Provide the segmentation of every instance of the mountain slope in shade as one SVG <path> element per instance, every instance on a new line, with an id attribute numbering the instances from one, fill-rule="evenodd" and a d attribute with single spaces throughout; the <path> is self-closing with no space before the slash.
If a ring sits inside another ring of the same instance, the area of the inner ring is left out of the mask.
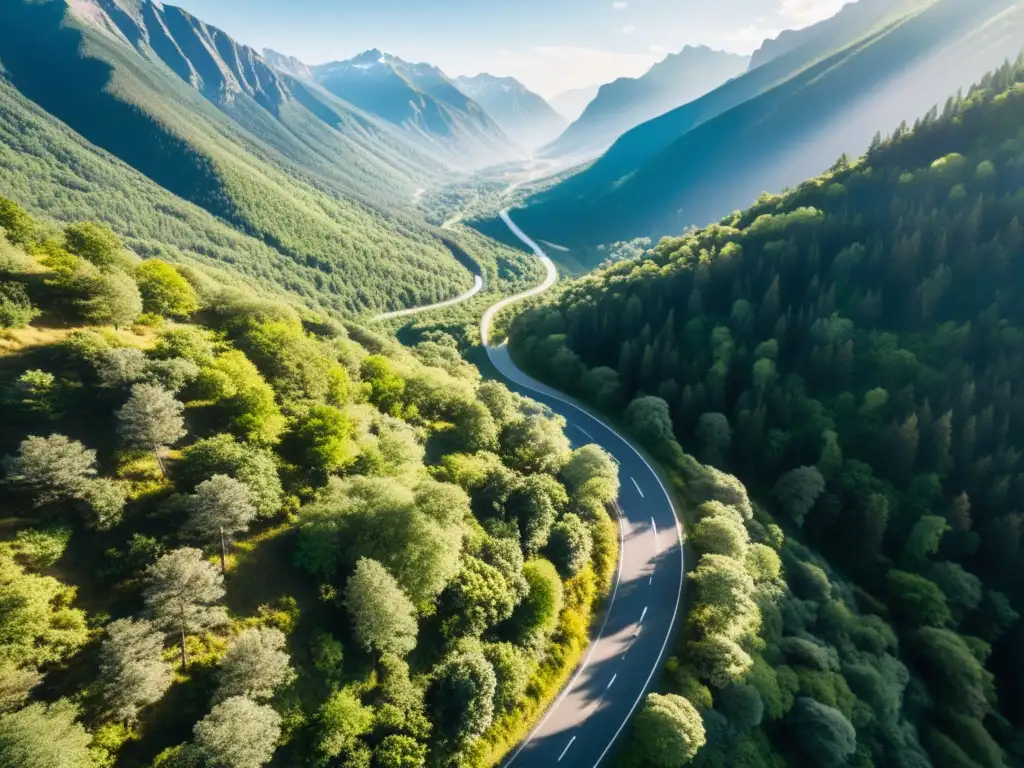
<path id="1" fill-rule="evenodd" d="M 938 0 L 841 51 L 818 62 L 766 92 L 681 134 L 651 154 L 649 146 L 629 149 L 642 159 L 635 164 L 621 163 L 623 156 L 650 124 L 624 136 L 608 154 L 589 169 L 532 198 L 514 217 L 532 237 L 569 245 L 593 245 L 645 235 L 657 236 L 717 219 L 766 190 L 776 191 L 829 167 L 842 152 L 859 153 L 866 149 L 876 129 L 919 117 L 960 87 L 966 87 L 1008 58 L 1016 58 L 1024 38 L 1024 0 Z M 798 49 L 719 89 L 727 90 L 799 53 Z M 619 164 L 609 177 L 610 159 Z"/>
<path id="2" fill-rule="evenodd" d="M 485 110 L 512 139 L 525 148 L 532 149 L 551 141 L 566 127 L 566 121 L 542 97 L 528 89 L 513 77 L 497 77 L 483 73 L 472 77 L 463 76 L 455 78 L 454 82 L 461 91 L 482 106 Z"/>
<path id="3" fill-rule="evenodd" d="M 572 122 L 579 118 L 590 103 L 597 95 L 601 86 L 596 84 L 563 92 L 549 99 L 551 106 L 568 121 Z"/>
<path id="4" fill-rule="evenodd" d="M 310 67 L 315 82 L 337 97 L 410 133 L 453 165 L 475 167 L 524 158 L 525 152 L 513 142 L 479 104 L 467 96 L 438 68 L 424 63 L 412 64 L 373 48 L 352 59 Z"/>
<path id="5" fill-rule="evenodd" d="M 686 46 L 679 54 L 670 54 L 639 78 L 621 78 L 603 86 L 578 119 L 570 125 L 545 153 L 553 155 L 588 154 L 603 150 L 625 132 L 638 125 L 697 98 L 746 70 L 750 58 L 706 48 Z"/>

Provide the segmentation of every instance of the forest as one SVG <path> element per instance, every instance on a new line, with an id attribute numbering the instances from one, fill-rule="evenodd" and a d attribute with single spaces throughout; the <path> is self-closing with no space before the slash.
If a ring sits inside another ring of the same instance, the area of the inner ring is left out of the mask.
<path id="1" fill-rule="evenodd" d="M 621 420 L 670 470 L 686 505 L 688 541 L 699 558 L 690 575 L 689 612 L 659 690 L 642 708 L 625 761 L 630 766 L 862 766 L 1000 768 L 1024 759 L 1024 520 L 1017 502 L 1024 488 L 1024 314 L 1024 55 L 885 139 L 880 133 L 862 158 L 842 157 L 825 173 L 779 195 L 763 194 L 754 205 L 702 230 L 693 230 L 575 281 L 517 316 L 508 331 L 513 354 L 525 369 Z"/>
<path id="2" fill-rule="evenodd" d="M 457 340 L 440 330 L 405 348 L 389 337 L 217 281 L 202 269 L 137 257 L 106 224 L 80 220 L 58 228 L 0 197 L 0 647 L 0 765 L 22 768 L 251 768 L 300 765 L 375 768 L 492 765 L 516 742 L 558 691 L 579 659 L 617 563 L 618 536 L 607 506 L 618 494 L 617 467 L 596 445 L 572 448 L 560 417 L 481 375 L 457 353 Z"/>

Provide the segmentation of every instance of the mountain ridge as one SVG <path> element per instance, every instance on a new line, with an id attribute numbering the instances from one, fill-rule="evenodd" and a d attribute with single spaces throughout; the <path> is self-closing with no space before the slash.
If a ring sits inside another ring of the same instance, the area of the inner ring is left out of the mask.
<path id="1" fill-rule="evenodd" d="M 695 99 L 745 71 L 750 57 L 713 50 L 706 46 L 687 46 L 677 53 L 669 54 L 638 78 L 623 77 L 602 86 L 580 116 L 545 151 L 546 155 L 583 155 L 603 150 L 621 135 L 636 126 Z"/>
<path id="2" fill-rule="evenodd" d="M 566 126 L 566 120 L 542 97 L 529 89 L 513 77 L 498 77 L 485 72 L 474 76 L 458 76 L 453 81 L 460 90 L 482 106 L 485 110 L 512 139 L 528 150 L 541 146 L 557 136 Z"/>

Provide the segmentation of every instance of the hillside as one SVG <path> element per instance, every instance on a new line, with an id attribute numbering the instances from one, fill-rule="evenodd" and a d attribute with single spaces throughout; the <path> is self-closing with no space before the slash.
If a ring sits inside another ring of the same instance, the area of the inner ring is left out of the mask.
<path id="1" fill-rule="evenodd" d="M 553 108 L 569 122 L 576 121 L 599 91 L 600 85 L 593 85 L 567 91 L 552 97 L 549 101 Z"/>
<path id="2" fill-rule="evenodd" d="M 130 254 L 109 229 L 90 221 L 53 230 L 0 197 L 0 575 L 0 764 L 14 768 L 353 765 L 483 766 L 544 709 L 587 648 L 587 629 L 616 565 L 617 530 L 606 506 L 617 493 L 617 471 L 608 456 L 594 446 L 572 450 L 560 419 L 497 383 L 483 381 L 442 332 L 408 348 L 363 329 L 211 281 L 200 271 Z"/>
<path id="3" fill-rule="evenodd" d="M 816 56 L 817 47 L 805 45 L 750 72 L 697 101 L 627 133 L 593 166 L 531 202 L 520 218 L 543 238 L 569 245 L 609 242 L 642 235 L 659 235 L 716 219 L 764 190 L 779 190 L 825 167 L 844 152 L 858 152 L 866 148 L 877 125 L 895 127 L 903 120 L 911 121 L 990 68 L 1018 54 L 1023 12 L 1016 0 L 938 0 L 919 7 L 890 7 L 869 32 L 835 49 L 836 40 L 827 35 L 821 46 L 833 52 Z M 566 223 L 583 218 L 601 224 L 583 231 Z"/>
<path id="4" fill-rule="evenodd" d="M 685 104 L 716 88 L 746 70 L 750 58 L 707 48 L 688 46 L 678 53 L 669 55 L 639 78 L 621 78 L 602 86 L 583 112 L 545 151 L 545 155 L 586 155 L 603 151 L 623 134 L 638 125 Z"/>
<path id="5" fill-rule="evenodd" d="M 409 135 L 452 165 L 464 169 L 496 164 L 525 157 L 523 150 L 516 146 L 481 106 L 463 93 L 441 70 L 426 63 L 412 64 L 373 48 L 349 60 L 328 63 L 310 68 L 315 82 L 331 93 L 365 111 L 403 129 Z"/>
<path id="6" fill-rule="evenodd" d="M 832 170 L 709 227 L 664 240 L 653 250 L 571 283 L 511 324 L 510 343 L 518 360 L 538 376 L 622 418 L 673 471 L 693 507 L 689 540 L 701 557 L 691 578 L 695 594 L 676 657 L 668 663 L 662 691 L 636 722 L 633 755 L 669 764 L 672 745 L 688 740 L 696 766 L 753 765 L 1009 766 L 1023 759 L 1024 544 L 1017 491 L 1024 469 L 1024 420 L 1016 393 L 1024 384 L 1021 353 L 1024 234 L 1024 54 L 910 129 L 873 143 L 865 158 L 840 161 Z M 680 715 L 696 707 L 700 723 Z"/>
<path id="7" fill-rule="evenodd" d="M 397 308 L 411 296 L 419 304 L 459 294 L 472 280 L 430 230 L 402 211 L 416 189 L 441 173 L 441 166 L 415 149 L 392 128 L 324 94 L 314 93 L 278 77 L 255 53 L 176 8 L 126 0 L 76 3 L 72 14 L 61 1 L 33 2 L 15 0 L 0 7 L 0 57 L 4 83 L 91 143 L 127 164 L 172 194 L 209 212 L 259 244 L 265 258 L 279 263 L 279 282 L 338 310 L 352 312 L 367 308 Z M 17 123 L 47 124 L 46 148 L 35 147 L 43 163 L 68 166 L 61 144 L 70 138 L 63 129 L 8 96 Z M 125 221 L 123 212 L 95 208 L 78 214 Z M 53 197 L 19 198 L 35 208 L 55 208 Z M 145 209 L 150 203 L 145 196 L 133 204 Z M 79 186 L 57 196 L 78 196 Z M 199 253 L 208 258 L 215 250 L 202 248 Z M 133 238 L 142 232 L 122 230 Z M 261 268 L 247 263 L 249 273 Z"/>
<path id="8" fill-rule="evenodd" d="M 533 92 L 512 77 L 497 77 L 483 73 L 472 77 L 462 76 L 455 78 L 454 82 L 461 91 L 480 105 L 511 139 L 524 148 L 531 150 L 547 143 L 559 135 L 566 125 L 566 121 L 540 96 Z"/>

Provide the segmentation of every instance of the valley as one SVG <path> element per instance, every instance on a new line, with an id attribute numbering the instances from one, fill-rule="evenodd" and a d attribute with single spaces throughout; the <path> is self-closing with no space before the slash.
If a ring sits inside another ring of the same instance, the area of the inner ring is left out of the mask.
<path id="1" fill-rule="evenodd" d="M 219 0 L 9 0 L 0 5 L 0 768 L 495 768 L 499 766 L 1012 768 L 1024 760 L 1024 522 L 1015 500 L 1024 486 L 1020 304 L 1024 242 L 1024 0 L 853 0 L 830 10 L 772 0 L 672 9 L 622 2 L 576 14 L 562 43 L 498 6 L 428 14 L 421 6 L 283 7 L 255 0 L 242 13 Z M 548 3 L 529 18 L 567 18 Z"/>

